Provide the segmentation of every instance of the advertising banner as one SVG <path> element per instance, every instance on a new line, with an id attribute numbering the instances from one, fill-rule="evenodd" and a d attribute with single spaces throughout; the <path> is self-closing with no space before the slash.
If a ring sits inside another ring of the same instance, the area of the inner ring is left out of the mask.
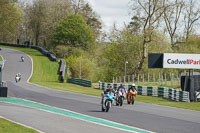
<path id="1" fill-rule="evenodd" d="M 175 68 L 190 69 L 200 69 L 200 54 L 186 54 L 170 53 L 164 53 L 163 58 L 163 68 Z"/>

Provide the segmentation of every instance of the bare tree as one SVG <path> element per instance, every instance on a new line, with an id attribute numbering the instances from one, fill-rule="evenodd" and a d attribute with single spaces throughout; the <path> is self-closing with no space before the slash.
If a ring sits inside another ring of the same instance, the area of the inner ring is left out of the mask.
<path id="1" fill-rule="evenodd" d="M 165 11 L 163 16 L 166 27 L 166 29 L 169 35 L 171 41 L 171 45 L 172 49 L 178 42 L 179 44 L 178 35 L 177 37 L 178 25 L 180 28 L 180 24 L 179 22 L 181 19 L 181 15 L 183 11 L 184 7 L 185 4 L 183 0 L 179 1 L 180 0 L 175 0 L 175 2 L 169 2 L 169 1 L 164 4 L 168 4 L 169 6 Z"/>
<path id="2" fill-rule="evenodd" d="M 85 3 L 85 1 L 83 0 L 71 0 L 72 6 L 73 9 L 75 14 L 78 14 L 82 8 Z"/>
<path id="3" fill-rule="evenodd" d="M 163 0 L 132 0 L 132 12 L 134 15 L 135 16 L 136 14 L 138 19 L 137 19 L 142 26 L 141 28 L 141 32 L 143 35 L 143 37 L 141 43 L 143 50 L 142 48 L 142 52 L 139 63 L 138 64 L 135 69 L 134 74 L 137 76 L 139 72 L 142 68 L 146 57 L 147 57 L 148 51 L 148 43 L 149 45 L 152 40 L 152 37 L 154 30 L 158 28 L 159 24 L 159 21 L 164 13 L 167 7 L 164 2 Z"/>
<path id="4" fill-rule="evenodd" d="M 185 28 L 184 27 L 186 42 L 188 39 L 189 35 L 193 32 L 194 28 L 194 25 L 199 22 L 198 21 L 200 18 L 200 10 L 198 2 L 194 0 L 189 0 L 189 1 L 186 6 L 185 15 L 184 13 Z"/>
<path id="5" fill-rule="evenodd" d="M 69 0 L 33 0 L 32 3 L 29 3 L 27 4 L 25 9 L 23 9 L 25 13 L 24 17 L 24 21 L 25 21 L 24 25 L 25 29 L 27 26 L 29 30 L 27 34 L 28 34 L 29 37 L 35 40 L 35 44 L 37 45 L 43 43 L 45 43 L 42 45 L 50 44 L 51 40 L 55 26 L 59 21 L 67 15 L 71 13 L 71 2 L 70 4 Z"/>

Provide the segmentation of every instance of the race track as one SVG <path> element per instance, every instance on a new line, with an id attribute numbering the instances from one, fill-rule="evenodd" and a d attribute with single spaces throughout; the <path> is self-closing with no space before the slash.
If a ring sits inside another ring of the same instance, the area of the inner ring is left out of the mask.
<path id="1" fill-rule="evenodd" d="M 0 53 L 6 61 L 4 66 L 3 73 L 3 80 L 7 81 L 8 89 L 8 93 L 9 97 L 15 97 L 28 100 L 33 101 L 54 107 L 68 110 L 82 114 L 115 122 L 130 126 L 139 128 L 154 132 L 165 133 L 186 133 L 193 132 L 197 133 L 200 132 L 200 111 L 194 111 L 183 109 L 174 108 L 137 102 L 137 99 L 135 105 L 127 105 L 125 101 L 122 107 L 113 106 L 108 113 L 104 112 L 101 112 L 100 99 L 101 98 L 84 95 L 60 91 L 38 86 L 27 82 L 31 74 L 32 68 L 32 61 L 28 56 L 21 52 L 13 50 L 2 48 L 2 52 L 1 50 Z M 92 133 L 97 132 L 110 132 L 114 133 L 123 132 L 127 131 L 118 130 L 117 128 L 113 128 L 81 120 L 66 116 L 63 116 L 33 108 L 25 107 L 13 104 L 2 102 L 0 102 L 0 116 L 1 116 L 37 129 L 47 133 L 78 132 Z M 22 81 L 16 84 L 14 78 L 19 71 L 22 75 Z M 23 55 L 25 58 L 25 62 L 20 62 L 20 57 Z"/>

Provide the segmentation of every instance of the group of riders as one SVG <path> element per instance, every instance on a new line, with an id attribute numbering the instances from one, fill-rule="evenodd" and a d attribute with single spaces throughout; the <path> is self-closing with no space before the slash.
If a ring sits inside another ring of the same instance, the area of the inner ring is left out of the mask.
<path id="1" fill-rule="evenodd" d="M 133 100 L 132 104 L 134 104 L 134 100 L 135 100 L 137 94 L 137 90 L 135 84 L 133 83 L 128 90 L 125 88 L 123 84 L 120 84 L 120 85 L 115 91 L 111 85 L 105 90 L 104 91 L 102 94 L 104 95 L 102 95 L 102 99 L 101 103 L 104 103 L 104 97 L 106 94 L 110 94 L 111 96 L 111 94 L 115 96 L 115 101 L 116 99 L 116 94 L 120 93 L 119 92 L 123 94 L 125 94 L 125 95 L 127 99 L 128 104 L 132 103 L 131 102 L 131 99 L 130 99 L 132 95 Z"/>

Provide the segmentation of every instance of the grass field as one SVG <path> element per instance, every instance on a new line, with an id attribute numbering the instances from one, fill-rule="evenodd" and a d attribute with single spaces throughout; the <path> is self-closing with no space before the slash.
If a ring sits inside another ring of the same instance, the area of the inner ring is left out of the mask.
<path id="1" fill-rule="evenodd" d="M 4 60 L 3 59 L 1 55 L 0 57 L 0 61 Z"/>
<path id="2" fill-rule="evenodd" d="M 28 128 L 22 126 L 9 121 L 2 118 L 0 118 L 0 133 L 38 133 L 38 132 L 32 129 Z"/>
<path id="3" fill-rule="evenodd" d="M 32 57 L 34 64 L 34 70 L 32 78 L 31 78 L 30 82 L 44 86 L 55 89 L 61 90 L 78 93 L 90 95 L 95 96 L 101 96 L 101 94 L 102 90 L 94 89 L 95 88 L 82 87 L 77 85 L 65 83 L 59 83 L 58 81 L 58 77 L 57 73 L 59 65 L 58 66 L 58 62 L 51 62 L 47 57 L 41 56 L 43 55 L 39 52 L 33 49 L 24 48 L 8 47 L 7 48 L 15 49 L 24 52 L 28 54 Z M 200 111 L 200 102 L 193 103 L 189 103 L 181 102 L 170 101 L 166 99 L 156 97 L 146 96 L 142 96 L 138 95 L 136 99 L 136 101 L 140 102 L 144 102 L 146 103 L 162 105 L 167 106 L 182 108 Z M 147 84 L 147 86 L 151 86 L 149 85 Z M 97 85 L 98 84 L 94 85 L 97 86 Z"/>

